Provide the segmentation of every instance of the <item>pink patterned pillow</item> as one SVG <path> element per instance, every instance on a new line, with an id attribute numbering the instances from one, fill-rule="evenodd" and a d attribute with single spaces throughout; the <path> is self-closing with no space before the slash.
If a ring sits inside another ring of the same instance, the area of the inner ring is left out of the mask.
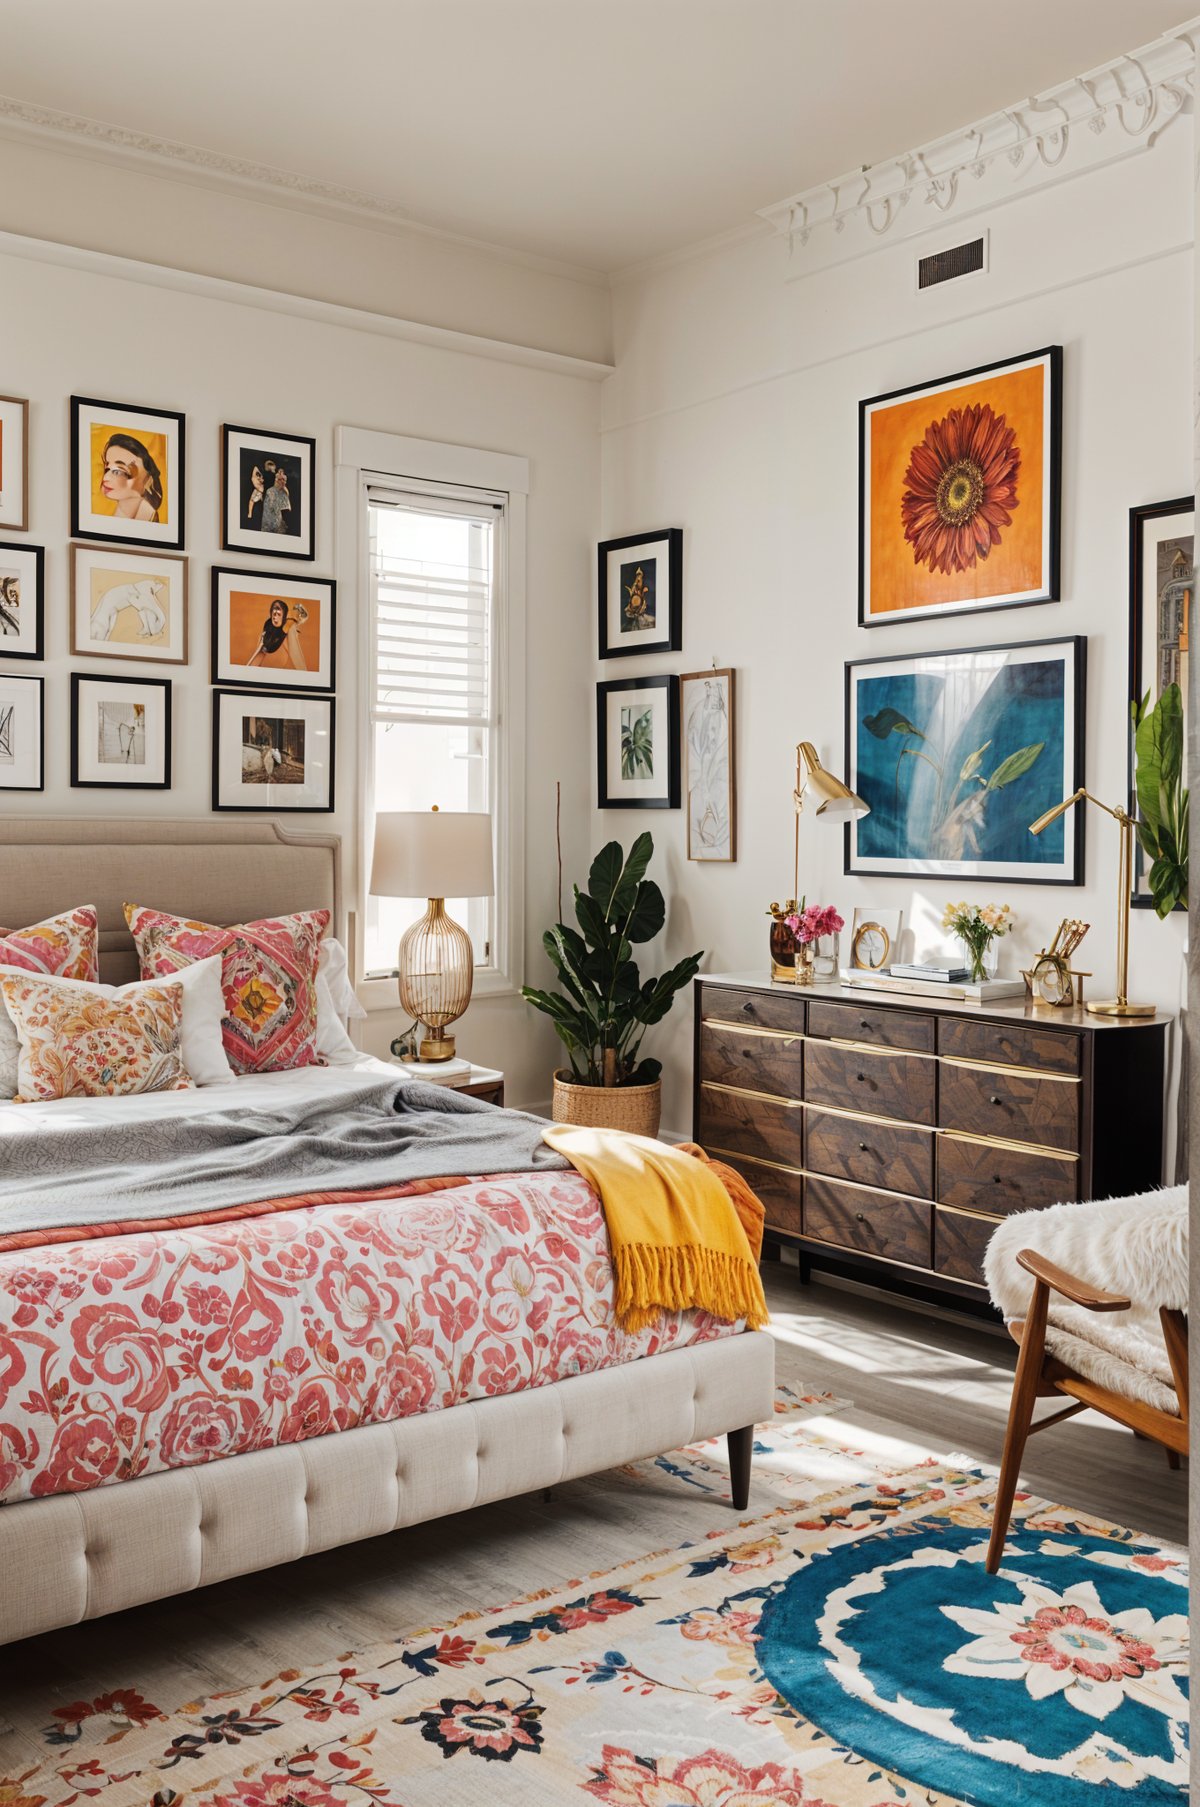
<path id="1" fill-rule="evenodd" d="M 20 1047 L 16 1104 L 88 1096 L 122 1096 L 189 1088 L 192 1082 L 181 1057 L 183 988 L 179 983 L 143 987 L 121 999 L 37 976 L 0 975 L 0 1003 L 14 1023 Z"/>
<path id="2" fill-rule="evenodd" d="M 83 906 L 21 930 L 11 931 L 0 930 L 0 966 L 14 967 L 46 976 L 76 980 L 91 984 L 98 983 L 98 931 L 97 912 L 94 906 Z"/>
<path id="3" fill-rule="evenodd" d="M 138 952 L 143 980 L 167 977 L 198 961 L 220 953 L 225 1010 L 223 1037 L 226 1055 L 236 1074 L 257 1073 L 326 1064 L 316 1050 L 317 1006 L 316 976 L 321 943 L 331 918 L 327 909 L 224 927 L 184 919 L 154 909 L 125 904 L 125 915 Z"/>

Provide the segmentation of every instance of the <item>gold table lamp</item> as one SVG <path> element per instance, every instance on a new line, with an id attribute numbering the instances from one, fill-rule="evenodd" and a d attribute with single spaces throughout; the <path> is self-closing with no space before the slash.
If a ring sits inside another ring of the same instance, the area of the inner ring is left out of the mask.
<path id="1" fill-rule="evenodd" d="M 870 813 L 870 807 L 843 782 L 824 768 L 812 743 L 803 740 L 796 746 L 796 778 L 794 790 L 795 828 L 794 897 L 799 898 L 799 821 L 807 796 L 819 798 L 814 814 L 826 820 L 845 822 L 860 819 Z"/>
<path id="2" fill-rule="evenodd" d="M 429 1063 L 455 1057 L 455 1038 L 445 1030 L 467 1010 L 473 987 L 474 949 L 468 932 L 445 912 L 445 898 L 487 896 L 494 890 L 491 821 L 487 813 L 440 811 L 436 805 L 428 812 L 387 812 L 377 815 L 370 891 L 372 895 L 405 898 L 426 896 L 427 913 L 403 933 L 398 949 L 398 983 L 401 1006 L 430 1032 L 419 1044 L 419 1059 Z"/>
<path id="3" fill-rule="evenodd" d="M 1071 795 L 1039 817 L 1030 827 L 1030 832 L 1036 836 L 1078 802 L 1087 800 L 1112 816 L 1119 827 L 1117 965 L 1117 996 L 1113 999 L 1086 1002 L 1085 1008 L 1091 1014 L 1121 1017 L 1148 1017 L 1157 1014 L 1155 1005 L 1130 1003 L 1127 992 L 1131 887 L 1133 879 L 1133 819 L 1125 809 L 1104 804 L 1081 786 Z"/>

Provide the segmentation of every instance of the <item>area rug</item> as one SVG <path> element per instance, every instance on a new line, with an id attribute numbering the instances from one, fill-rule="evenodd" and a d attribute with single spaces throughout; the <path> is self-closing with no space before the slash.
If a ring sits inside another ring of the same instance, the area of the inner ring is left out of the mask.
<path id="1" fill-rule="evenodd" d="M 801 1407 L 758 1431 L 757 1484 L 786 1495 L 786 1503 L 695 1543 L 333 1662 L 297 1664 L 264 1682 L 165 1712 L 125 1689 L 60 1710 L 46 1732 L 45 1762 L 0 1782 L 1 1807 L 391 1807 L 525 1807 L 575 1802 L 630 1807 L 1066 1807 L 1117 1799 L 1137 1806 L 1186 1800 L 1186 1585 L 1183 1553 L 1115 1526 L 1022 1496 L 1000 1576 L 983 1571 L 993 1478 L 980 1468 L 925 1458 L 903 1466 L 837 1437 L 837 1417 Z M 719 1442 L 681 1453 L 682 1485 L 722 1485 Z M 874 1474 L 805 1499 L 813 1470 L 857 1469 L 873 1458 Z"/>

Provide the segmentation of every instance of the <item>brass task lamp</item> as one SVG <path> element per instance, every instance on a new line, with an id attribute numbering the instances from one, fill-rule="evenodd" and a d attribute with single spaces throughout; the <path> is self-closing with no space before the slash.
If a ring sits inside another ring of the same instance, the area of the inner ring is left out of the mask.
<path id="1" fill-rule="evenodd" d="M 814 814 L 825 821 L 846 823 L 870 814 L 869 806 L 842 781 L 825 769 L 812 742 L 802 741 L 796 745 L 796 773 L 793 794 L 795 817 L 794 842 L 794 885 L 791 907 L 799 908 L 800 816 L 809 797 L 818 799 Z M 772 950 L 772 979 L 781 982 L 795 983 L 795 969 L 777 963 Z"/>
<path id="2" fill-rule="evenodd" d="M 1036 836 L 1078 802 L 1089 801 L 1112 816 L 1119 825 L 1117 979 L 1117 998 L 1085 1003 L 1088 1013 L 1119 1017 L 1148 1017 L 1156 1015 L 1155 1005 L 1131 1003 L 1127 997 L 1130 908 L 1133 867 L 1133 819 L 1124 808 L 1105 805 L 1083 786 L 1040 817 L 1030 826 L 1030 832 Z"/>

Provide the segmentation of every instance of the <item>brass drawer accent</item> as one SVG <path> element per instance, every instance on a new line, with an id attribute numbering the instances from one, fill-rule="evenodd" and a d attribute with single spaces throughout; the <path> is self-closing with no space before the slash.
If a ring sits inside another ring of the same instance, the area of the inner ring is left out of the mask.
<path id="1" fill-rule="evenodd" d="M 766 1028 L 726 1021 L 726 1019 L 704 1017 L 702 1021 L 704 1028 L 717 1031 L 723 1031 L 748 1036 L 780 1041 L 788 1044 L 806 1039 L 802 1030 L 789 1030 L 774 1028 Z"/>
<path id="2" fill-rule="evenodd" d="M 708 1091 L 749 1098 L 760 1099 L 789 1110 L 804 1110 L 804 1102 L 799 1099 L 784 1099 L 771 1094 L 740 1086 L 736 1086 L 716 1081 L 702 1081 L 703 1088 Z"/>

